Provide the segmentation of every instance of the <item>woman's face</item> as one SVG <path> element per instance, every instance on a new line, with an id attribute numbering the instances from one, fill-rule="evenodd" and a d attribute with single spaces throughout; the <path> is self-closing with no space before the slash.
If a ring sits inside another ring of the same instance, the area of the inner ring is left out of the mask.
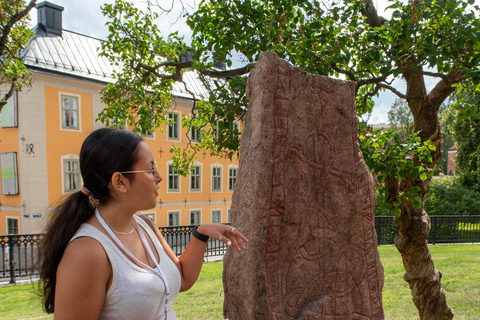
<path id="1" fill-rule="evenodd" d="M 138 201 L 139 210 L 151 209 L 156 206 L 156 198 L 158 195 L 158 190 L 159 188 L 158 183 L 162 181 L 162 177 L 156 169 L 156 165 L 154 160 L 152 151 L 145 141 L 141 141 L 138 146 L 138 161 L 133 168 L 132 171 L 139 171 L 146 170 L 148 171 L 134 173 L 135 176 L 131 180 L 131 192 L 134 198 L 134 201 Z"/>

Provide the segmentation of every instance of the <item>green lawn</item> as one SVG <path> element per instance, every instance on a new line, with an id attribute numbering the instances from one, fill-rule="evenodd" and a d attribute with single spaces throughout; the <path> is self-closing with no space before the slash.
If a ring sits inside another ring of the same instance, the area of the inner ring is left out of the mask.
<path id="1" fill-rule="evenodd" d="M 463 320 L 479 318 L 480 312 L 480 245 L 437 245 L 429 247 L 437 268 L 443 272 L 442 285 L 447 294 L 448 305 L 454 310 L 456 320 Z M 179 319 L 223 319 L 223 291 L 221 278 L 223 266 L 222 262 L 205 263 L 198 281 L 191 290 L 179 294 L 174 306 Z M 393 246 L 383 246 L 378 248 L 385 270 L 385 283 L 383 293 L 383 300 L 385 319 L 389 320 L 400 319 L 405 320 L 418 318 L 416 309 L 411 301 L 410 291 L 407 283 L 402 280 L 404 271 L 399 254 Z M 42 311 L 39 298 L 35 295 L 32 285 L 23 285 L 0 288 L 0 319 L 53 319 Z"/>

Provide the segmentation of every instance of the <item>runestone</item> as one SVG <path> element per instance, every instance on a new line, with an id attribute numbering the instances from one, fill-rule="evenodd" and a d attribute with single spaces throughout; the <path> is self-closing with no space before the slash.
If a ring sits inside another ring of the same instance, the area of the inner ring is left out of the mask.
<path id="1" fill-rule="evenodd" d="M 281 59 L 274 52 L 264 52 L 249 76 L 247 86 L 248 112 L 241 138 L 239 168 L 231 207 L 231 224 L 244 233 L 249 240 L 246 250 L 239 252 L 228 250 L 224 258 L 223 282 L 224 286 L 224 317 L 231 320 L 268 319 L 357 319 L 368 320 L 384 318 L 382 306 L 383 268 L 379 259 L 374 222 L 374 181 L 365 163 L 359 147 L 357 130 L 358 126 L 355 110 L 355 83 L 307 73 Z"/>

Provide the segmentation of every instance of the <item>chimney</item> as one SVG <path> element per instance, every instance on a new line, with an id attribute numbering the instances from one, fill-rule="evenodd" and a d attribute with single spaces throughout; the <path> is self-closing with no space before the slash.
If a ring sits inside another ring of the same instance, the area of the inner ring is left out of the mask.
<path id="1" fill-rule="evenodd" d="M 38 24 L 44 28 L 47 33 L 62 36 L 62 12 L 64 9 L 64 7 L 53 4 L 47 1 L 45 1 L 36 5 L 37 10 L 37 18 Z"/>

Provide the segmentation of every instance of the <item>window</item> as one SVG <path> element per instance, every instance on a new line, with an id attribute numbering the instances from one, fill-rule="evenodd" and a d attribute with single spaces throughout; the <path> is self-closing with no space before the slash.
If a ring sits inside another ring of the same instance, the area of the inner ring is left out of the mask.
<path id="1" fill-rule="evenodd" d="M 197 129 L 193 126 L 191 126 L 190 129 L 190 140 L 196 142 L 202 141 L 201 140 L 201 130 L 199 129 Z"/>
<path id="2" fill-rule="evenodd" d="M 179 140 L 180 134 L 180 114 L 175 112 L 168 112 L 168 138 L 171 139 L 175 140 Z"/>
<path id="3" fill-rule="evenodd" d="M 201 191 L 201 166 L 196 165 L 191 169 L 190 182 L 190 191 Z"/>
<path id="4" fill-rule="evenodd" d="M 221 223 L 221 210 L 212 210 L 212 219 L 211 223 Z"/>
<path id="5" fill-rule="evenodd" d="M 199 210 L 193 210 L 191 211 L 190 212 L 190 225 L 199 225 L 201 222 L 201 211 Z"/>
<path id="6" fill-rule="evenodd" d="M 112 119 L 111 126 L 109 127 L 122 130 L 126 130 L 127 128 L 126 120 L 124 118 L 120 117 L 115 117 Z"/>
<path id="7" fill-rule="evenodd" d="M 11 127 L 17 127 L 18 125 L 17 98 L 17 92 L 15 91 L 12 95 L 7 101 L 7 102 L 3 107 L 0 114 L 0 127 L 4 128 Z M 3 92 L 1 93 L 2 97 L 8 92 Z"/>
<path id="8" fill-rule="evenodd" d="M 8 235 L 19 234 L 18 223 L 18 219 L 14 218 L 7 218 L 7 233 Z"/>
<path id="9" fill-rule="evenodd" d="M 67 129 L 72 129 L 79 130 L 79 115 L 78 102 L 79 98 L 74 96 L 61 95 L 61 102 L 62 124 L 62 128 Z"/>
<path id="10" fill-rule="evenodd" d="M 0 154 L 1 182 L 2 180 L 2 195 L 17 195 L 19 192 L 18 179 L 17 156 L 17 152 L 11 152 L 5 153 Z"/>
<path id="11" fill-rule="evenodd" d="M 176 226 L 180 225 L 180 212 L 176 211 L 172 211 L 174 212 L 168 212 L 168 226 Z"/>
<path id="12" fill-rule="evenodd" d="M 231 208 L 228 208 L 227 211 L 227 222 L 230 223 L 231 223 Z"/>
<path id="13" fill-rule="evenodd" d="M 222 177 L 221 174 L 222 168 L 220 167 L 212 167 L 212 191 L 221 191 L 221 181 Z"/>
<path id="14" fill-rule="evenodd" d="M 217 120 L 216 125 L 213 130 L 214 135 L 217 140 L 219 139 L 220 129 L 220 122 L 224 122 L 222 121 Z"/>
<path id="15" fill-rule="evenodd" d="M 228 186 L 228 191 L 233 191 L 235 182 L 236 182 L 238 168 L 234 167 L 230 167 L 229 169 Z"/>
<path id="16" fill-rule="evenodd" d="M 142 132 L 141 136 L 145 138 L 153 138 L 155 137 L 154 133 L 155 131 L 152 127 L 152 129 L 148 131 Z"/>
<path id="17" fill-rule="evenodd" d="M 200 129 L 196 127 L 192 124 L 190 127 L 190 140 L 196 142 L 202 141 L 201 140 L 201 129 Z M 191 120 L 193 121 L 193 115 L 190 115 Z"/>
<path id="18" fill-rule="evenodd" d="M 168 191 L 179 191 L 179 178 L 177 170 L 175 169 L 173 164 L 168 164 Z"/>
<path id="19" fill-rule="evenodd" d="M 63 159 L 64 185 L 64 192 L 71 192 L 80 190 L 81 186 L 80 185 L 80 180 L 79 159 Z"/>

